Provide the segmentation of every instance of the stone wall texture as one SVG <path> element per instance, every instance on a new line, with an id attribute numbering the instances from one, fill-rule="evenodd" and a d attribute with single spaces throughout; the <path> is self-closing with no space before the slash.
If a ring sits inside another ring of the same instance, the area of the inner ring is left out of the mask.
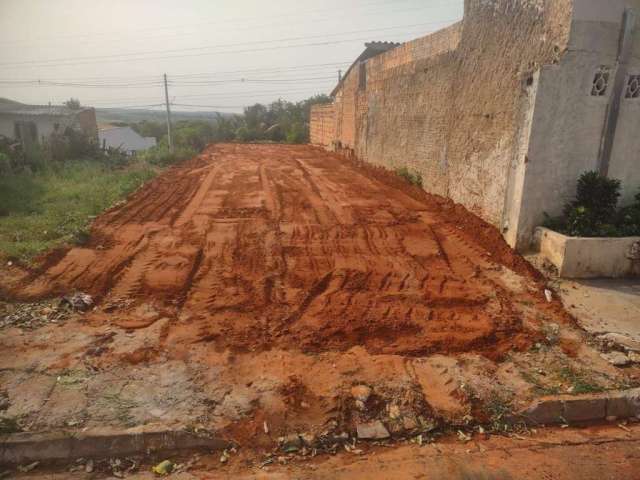
<path id="1" fill-rule="evenodd" d="M 523 250 L 528 248 L 534 228 L 542 222 L 545 213 L 560 214 L 563 204 L 574 195 L 577 178 L 584 170 L 597 168 L 605 118 L 613 97 L 611 87 L 603 97 L 590 96 L 595 71 L 606 65 L 614 77 L 624 8 L 636 8 L 637 14 L 629 73 L 640 75 L 640 0 L 465 0 L 464 20 L 443 30 L 409 42 L 353 66 L 337 90 L 334 101 L 335 129 L 332 141 L 316 127 L 312 133 L 312 142 L 352 152 L 361 159 L 390 168 L 405 166 L 422 174 L 425 190 L 451 198 L 502 230 L 508 243 Z M 611 175 L 629 178 L 623 197 L 628 202 L 640 186 L 640 135 L 632 134 L 640 123 L 640 100 L 628 99 L 622 104 L 610 167 Z M 326 111 L 314 110 L 312 127 Z"/>

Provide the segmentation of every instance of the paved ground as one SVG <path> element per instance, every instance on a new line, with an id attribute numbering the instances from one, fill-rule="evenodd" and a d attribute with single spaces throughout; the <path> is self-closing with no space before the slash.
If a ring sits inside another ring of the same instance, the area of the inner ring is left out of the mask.
<path id="1" fill-rule="evenodd" d="M 355 432 L 356 424 L 381 419 L 396 437 L 411 435 L 434 424 L 479 422 L 497 427 L 506 412 L 521 409 L 534 398 L 553 393 L 580 393 L 620 388 L 635 384 L 636 368 L 614 369 L 587 340 L 557 299 L 546 301 L 544 280 L 503 242 L 499 232 L 459 207 L 414 188 L 397 177 L 307 146 L 259 145 L 215 145 L 195 159 L 175 167 L 96 220 L 88 245 L 52 253 L 35 272 L 11 268 L 1 289 L 13 300 L 34 301 L 79 290 L 92 294 L 97 306 L 87 312 L 62 315 L 55 304 L 0 305 L 0 419 L 6 428 L 36 431 L 149 424 L 211 429 L 244 445 L 271 450 L 279 436 L 294 432 Z M 351 388 L 363 384 L 371 389 L 366 400 L 359 403 Z"/>
<path id="2" fill-rule="evenodd" d="M 557 430 L 541 431 L 534 435 L 508 438 L 498 437 L 482 440 L 477 437 L 466 443 L 450 438 L 425 446 L 403 446 L 391 448 L 365 448 L 362 454 L 343 453 L 332 457 L 327 456 L 310 461 L 289 460 L 288 465 L 273 465 L 260 469 L 242 453 L 232 457 L 226 466 L 219 465 L 218 455 L 201 457 L 189 472 L 172 475 L 171 480 L 213 480 L 233 478 L 239 480 L 358 480 L 364 478 L 375 480 L 417 479 L 422 480 L 602 480 L 638 479 L 640 466 L 640 426 L 624 427 L 610 426 L 580 430 Z M 111 477 L 107 474 L 73 474 L 53 471 L 49 473 L 38 473 L 17 477 L 23 480 L 86 480 Z M 144 466 L 141 473 L 129 475 L 128 479 L 149 480 L 157 477 L 150 473 L 144 473 L 150 466 Z"/>
<path id="3" fill-rule="evenodd" d="M 581 326 L 593 334 L 615 333 L 625 335 L 629 337 L 640 345 L 640 279 L 597 279 L 577 281 L 561 280 L 560 287 L 563 302 L 569 312 L 577 318 Z"/>

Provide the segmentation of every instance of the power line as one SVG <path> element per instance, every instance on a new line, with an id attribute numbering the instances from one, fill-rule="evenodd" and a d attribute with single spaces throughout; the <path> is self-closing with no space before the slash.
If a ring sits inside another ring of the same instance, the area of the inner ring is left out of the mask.
<path id="1" fill-rule="evenodd" d="M 204 108 L 222 109 L 227 108 L 244 108 L 247 106 L 245 105 L 235 106 L 231 106 L 209 105 L 202 105 L 186 104 L 172 103 L 173 106 L 187 107 Z"/>
<path id="2" fill-rule="evenodd" d="M 300 89 L 274 90 L 254 91 L 223 93 L 214 93 L 177 95 L 173 95 L 173 98 L 183 99 L 184 98 L 198 98 L 203 99 L 210 98 L 215 99 L 238 98 L 254 98 L 270 96 L 271 97 L 282 97 L 291 94 L 300 94 L 309 92 L 311 88 L 302 88 Z M 128 102 L 138 100 L 150 100 L 158 97 L 133 97 L 113 99 L 109 101 L 83 100 L 85 104 L 98 107 L 106 103 L 110 104 L 114 102 Z"/>
<path id="3" fill-rule="evenodd" d="M 271 40 L 231 43 L 212 46 L 195 47 L 171 50 L 151 51 L 122 54 L 100 55 L 96 56 L 57 58 L 57 59 L 0 63 L 0 66 L 7 67 L 13 67 L 25 65 L 31 65 L 48 66 L 53 63 L 57 66 L 64 62 L 70 62 L 86 60 L 91 60 L 91 62 L 81 62 L 77 64 L 93 63 L 100 60 L 123 59 L 119 61 L 132 60 L 138 61 L 142 60 L 172 58 L 180 58 L 183 56 L 169 55 L 165 55 L 158 57 L 128 58 L 150 55 L 170 53 L 188 52 L 216 48 L 232 47 L 252 45 L 268 43 L 275 43 L 318 38 L 327 38 L 345 35 L 350 35 L 369 32 L 373 32 L 397 29 L 402 28 L 413 28 L 455 21 L 455 18 L 434 22 L 429 22 L 418 24 L 395 26 L 376 29 L 372 29 L 358 30 L 325 35 L 316 35 L 301 37 L 290 37 Z M 290 48 L 298 46 L 307 46 L 322 45 L 325 43 L 312 43 L 300 45 L 291 45 L 268 47 L 257 49 L 255 51 L 261 51 L 282 48 Z M 204 52 L 197 54 L 187 54 L 183 57 L 192 56 L 212 55 L 226 52 L 214 51 L 216 52 Z M 343 43 L 347 41 L 354 41 L 359 39 L 347 39 L 335 43 Z M 240 53 L 243 51 L 232 51 L 228 53 Z"/>
<path id="4" fill-rule="evenodd" d="M 327 67 L 337 68 L 350 65 L 354 61 L 345 61 L 340 62 L 274 67 L 243 69 L 221 71 L 200 73 L 174 74 L 171 78 L 185 78 L 218 77 L 233 74 L 251 73 L 267 75 L 300 70 L 318 70 Z M 96 81 L 109 84 L 108 80 L 124 83 L 136 83 L 144 80 L 150 83 L 162 83 L 157 81 L 157 76 L 145 75 L 125 77 L 120 76 L 80 77 L 72 79 L 49 79 L 45 80 L 41 79 L 23 80 L 8 79 L 0 80 L 0 83 L 35 83 L 39 82 L 70 83 L 82 83 Z"/>
<path id="5" fill-rule="evenodd" d="M 294 14 L 255 17 L 251 18 L 241 17 L 229 18 L 214 22 L 203 22 L 194 24 L 170 25 L 106 32 L 95 32 L 84 34 L 66 35 L 55 37 L 48 37 L 40 39 L 36 42 L 50 42 L 57 39 L 89 38 L 100 36 L 118 36 L 133 32 L 142 32 L 146 31 L 188 28 L 196 26 L 206 26 L 217 25 L 228 26 L 234 30 L 238 29 L 234 22 L 241 23 L 244 25 L 253 20 L 260 20 L 284 18 L 301 17 L 307 18 L 313 13 L 335 12 L 336 9 L 318 9 L 309 11 L 299 11 Z M 357 8 L 372 6 L 397 6 L 398 2 L 408 0 L 393 0 L 389 2 L 376 2 L 360 5 L 354 5 Z M 430 9 L 440 6 L 444 4 L 448 6 L 452 4 L 451 0 L 444 0 L 446 1 L 434 4 L 422 5 L 419 9 Z M 0 43 L 0 45 L 7 45 L 18 44 L 28 42 L 34 43 L 32 39 L 26 39 L 10 42 L 6 42 Z M 263 26 L 273 28 L 273 21 Z M 385 13 L 389 10 L 384 9 L 373 13 Z M 248 26 L 248 28 L 255 30 L 257 26 Z M 318 22 L 318 18 L 313 18 L 314 23 Z M 414 8 L 407 11 L 412 11 L 417 10 Z M 461 4 L 458 0 L 455 4 Z M 343 10 L 345 5 L 340 6 Z"/>
<path id="6" fill-rule="evenodd" d="M 335 45 L 359 41 L 364 41 L 369 40 L 368 36 L 363 38 L 356 38 L 336 41 L 308 43 L 304 44 L 279 46 L 263 48 L 223 51 L 192 54 L 175 55 L 171 56 L 150 57 L 133 59 L 117 59 L 111 60 L 111 63 L 128 63 L 132 61 L 139 62 L 153 60 L 162 60 L 178 58 L 198 57 L 225 54 L 252 53 L 275 50 L 315 46 L 324 46 Z M 31 65 L 39 68 L 50 67 L 77 66 L 95 64 L 102 64 L 102 61 L 88 61 L 90 62 L 62 63 L 47 65 Z"/>

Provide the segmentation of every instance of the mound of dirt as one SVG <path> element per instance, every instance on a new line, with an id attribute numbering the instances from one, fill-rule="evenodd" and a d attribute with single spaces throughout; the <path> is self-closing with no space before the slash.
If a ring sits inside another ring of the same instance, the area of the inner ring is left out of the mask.
<path id="1" fill-rule="evenodd" d="M 144 328 L 160 318 L 170 319 L 162 337 L 165 349 L 184 348 L 204 341 L 216 349 L 250 351 L 276 348 L 318 352 L 364 346 L 371 352 L 416 355 L 435 353 L 478 352 L 495 359 L 510 350 L 526 348 L 539 337 L 535 332 L 542 321 L 562 322 L 568 318 L 559 305 L 545 301 L 541 284 L 531 268 L 503 242 L 497 230 L 452 203 L 409 186 L 382 170 L 358 165 L 309 146 L 234 145 L 212 145 L 201 156 L 169 170 L 133 195 L 126 203 L 105 213 L 94 222 L 90 244 L 50 256 L 39 270 L 12 288 L 11 295 L 23 299 L 39 298 L 80 290 L 90 294 L 100 302 L 97 310 L 87 315 L 88 322 L 109 323 L 122 328 Z"/>

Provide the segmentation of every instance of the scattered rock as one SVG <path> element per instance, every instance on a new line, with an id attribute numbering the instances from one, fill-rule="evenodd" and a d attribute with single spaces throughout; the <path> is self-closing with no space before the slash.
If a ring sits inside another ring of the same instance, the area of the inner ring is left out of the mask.
<path id="1" fill-rule="evenodd" d="M 316 441 L 316 437 L 314 434 L 310 433 L 304 433 L 299 436 L 305 445 L 310 447 L 314 445 Z"/>
<path id="2" fill-rule="evenodd" d="M 599 340 L 619 346 L 624 348 L 624 349 L 640 353 L 640 343 L 629 336 L 623 334 L 617 333 L 606 333 L 597 337 Z"/>
<path id="3" fill-rule="evenodd" d="M 279 439 L 280 446 L 282 450 L 288 453 L 292 453 L 298 451 L 303 445 L 303 441 L 299 434 L 291 434 L 286 436 Z"/>
<path id="4" fill-rule="evenodd" d="M 629 351 L 627 355 L 627 356 L 631 362 L 636 363 L 640 363 L 640 354 L 633 351 Z"/>
<path id="5" fill-rule="evenodd" d="M 91 473 L 93 472 L 95 467 L 94 465 L 94 461 L 90 459 L 87 462 L 85 465 L 85 472 L 87 473 Z"/>
<path id="6" fill-rule="evenodd" d="M 388 413 L 390 418 L 394 420 L 398 420 L 401 416 L 401 412 L 400 407 L 396 404 L 389 404 L 388 407 Z"/>
<path id="7" fill-rule="evenodd" d="M 22 465 L 18 466 L 18 470 L 23 473 L 27 473 L 30 472 L 36 468 L 41 463 L 38 461 L 33 462 L 33 463 L 23 466 Z"/>
<path id="8" fill-rule="evenodd" d="M 389 432 L 382 422 L 378 420 L 372 422 L 359 424 L 357 426 L 357 435 L 359 439 L 368 440 L 376 440 L 389 438 L 390 436 Z"/>
<path id="9" fill-rule="evenodd" d="M 71 295 L 64 296 L 61 302 L 61 306 L 69 306 L 72 310 L 85 311 L 92 307 L 94 304 L 93 298 L 89 295 L 82 292 L 78 292 Z"/>
<path id="10" fill-rule="evenodd" d="M 547 301 L 548 302 L 552 302 L 553 298 L 553 294 L 552 294 L 551 290 L 547 289 L 544 290 L 545 297 Z"/>
<path id="11" fill-rule="evenodd" d="M 372 393 L 372 389 L 366 385 L 357 385 L 352 387 L 351 392 L 354 399 L 361 402 L 366 403 Z"/>
<path id="12" fill-rule="evenodd" d="M 626 366 L 630 363 L 630 359 L 622 352 L 613 351 L 608 353 L 602 353 L 601 356 L 603 358 L 613 365 L 617 367 L 622 367 Z"/>

